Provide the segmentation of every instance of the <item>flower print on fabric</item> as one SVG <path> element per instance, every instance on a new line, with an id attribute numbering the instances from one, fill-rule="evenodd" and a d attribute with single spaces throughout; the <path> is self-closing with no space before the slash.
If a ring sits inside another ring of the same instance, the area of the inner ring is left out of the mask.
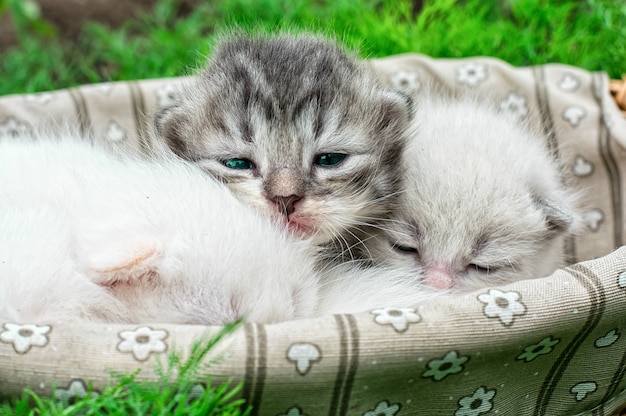
<path id="1" fill-rule="evenodd" d="M 202 383 L 198 383 L 191 386 L 191 387 L 188 392 L 186 397 L 187 403 L 191 403 L 201 398 L 206 392 L 206 388 L 204 384 Z"/>
<path id="2" fill-rule="evenodd" d="M 50 102 L 55 98 L 53 93 L 45 92 L 41 92 L 43 93 L 29 94 L 25 96 L 25 100 L 40 105 L 46 105 Z"/>
<path id="3" fill-rule="evenodd" d="M 31 137 L 31 126 L 25 122 L 16 119 L 11 117 L 5 121 L 0 123 L 0 139 L 5 138 L 26 138 Z"/>
<path id="4" fill-rule="evenodd" d="M 526 308 L 519 300 L 520 294 L 516 292 L 502 292 L 496 289 L 490 289 L 488 293 L 479 295 L 477 299 L 486 304 L 484 312 L 487 317 L 492 318 L 497 317 L 504 326 L 511 326 L 516 316 L 525 314 Z"/>
<path id="5" fill-rule="evenodd" d="M 592 209 L 592 210 L 585 212 L 582 219 L 584 224 L 593 232 L 597 232 L 604 220 L 604 213 L 599 209 Z"/>
<path id="6" fill-rule="evenodd" d="M 579 78 L 575 75 L 570 73 L 564 73 L 558 85 L 560 89 L 569 92 L 576 90 L 580 86 L 580 82 Z"/>
<path id="7" fill-rule="evenodd" d="M 572 171 L 576 176 L 581 177 L 585 177 L 591 175 L 594 171 L 594 164 L 589 161 L 581 155 L 576 155 L 572 169 Z"/>
<path id="8" fill-rule="evenodd" d="M 457 67 L 456 72 L 456 77 L 457 81 L 470 87 L 474 87 L 480 83 L 487 79 L 487 65 L 480 63 L 466 63 Z"/>
<path id="9" fill-rule="evenodd" d="M 145 326 L 134 330 L 121 331 L 118 336 L 122 339 L 117 347 L 120 352 L 128 353 L 128 352 L 132 353 L 137 360 L 142 361 L 146 360 L 152 352 L 163 352 L 168 348 L 164 341 L 168 334 L 166 330 L 154 330 L 149 327 Z"/>
<path id="10" fill-rule="evenodd" d="M 482 386 L 476 389 L 472 395 L 461 398 L 458 402 L 459 407 L 454 414 L 456 416 L 478 416 L 491 410 L 493 406 L 492 400 L 496 393 L 496 389 L 489 390 Z"/>
<path id="11" fill-rule="evenodd" d="M 313 363 L 319 361 L 321 358 L 321 354 L 319 349 L 316 345 L 309 343 L 294 343 L 289 348 L 287 352 L 287 359 L 290 361 L 295 362 L 297 372 L 302 375 L 306 375 L 310 369 Z"/>
<path id="12" fill-rule="evenodd" d="M 96 391 L 89 392 L 85 385 L 83 381 L 79 379 L 74 379 L 76 380 L 72 380 L 68 387 L 64 389 L 60 388 L 57 388 L 54 393 L 54 397 L 59 400 L 65 403 L 72 403 L 76 399 L 81 399 L 86 397 L 89 393 L 90 397 L 96 397 L 100 394 Z"/>
<path id="13" fill-rule="evenodd" d="M 157 101 L 159 107 L 163 108 L 180 102 L 180 93 L 178 89 L 171 83 L 165 84 L 156 91 Z"/>
<path id="14" fill-rule="evenodd" d="M 93 85 L 93 88 L 100 93 L 105 96 L 110 95 L 110 94 L 113 89 L 115 85 L 113 82 L 105 82 Z"/>
<path id="15" fill-rule="evenodd" d="M 375 316 L 373 321 L 380 325 L 391 325 L 395 331 L 400 333 L 406 331 L 410 323 L 416 323 L 421 321 L 421 317 L 416 313 L 415 309 L 409 308 L 384 308 L 371 311 L 371 312 Z"/>
<path id="16" fill-rule="evenodd" d="M 576 401 L 581 401 L 585 399 L 589 395 L 597 390 L 597 383 L 590 381 L 582 382 L 575 385 L 570 389 L 570 392 L 575 395 Z"/>
<path id="17" fill-rule="evenodd" d="M 379 402 L 373 410 L 370 410 L 362 414 L 362 416 L 395 416 L 399 411 L 401 406 L 397 403 L 390 405 L 389 401 L 384 400 Z"/>
<path id="18" fill-rule="evenodd" d="M 308 416 L 304 413 L 303 413 L 302 409 L 297 406 L 296 406 L 289 408 L 286 413 L 278 415 L 279 416 Z"/>
<path id="19" fill-rule="evenodd" d="M 564 108 L 562 114 L 562 118 L 567 122 L 573 127 L 578 127 L 582 118 L 586 117 L 586 112 L 584 108 L 578 105 L 571 105 Z"/>
<path id="20" fill-rule="evenodd" d="M 553 350 L 554 346 L 560 342 L 560 339 L 553 339 L 549 336 L 543 339 L 536 344 L 528 345 L 530 346 L 525 347 L 524 352 L 516 357 L 517 360 L 523 360 L 529 362 L 541 355 L 549 354 Z"/>
<path id="21" fill-rule="evenodd" d="M 409 95 L 415 94 L 419 89 L 421 85 L 417 71 L 409 71 L 401 70 L 396 72 L 390 76 L 390 81 L 393 86 L 397 89 Z"/>
<path id="22" fill-rule="evenodd" d="M 109 141 L 116 142 L 120 142 L 126 138 L 126 132 L 118 123 L 111 119 L 108 124 L 105 132 L 105 136 Z"/>
<path id="23" fill-rule="evenodd" d="M 517 94 L 511 91 L 506 97 L 500 104 L 500 109 L 504 112 L 511 115 L 516 120 L 521 120 L 528 114 L 529 110 L 526 99 L 524 96 Z"/>
<path id="24" fill-rule="evenodd" d="M 441 359 L 434 359 L 429 361 L 427 365 L 429 369 L 425 371 L 422 375 L 423 378 L 432 377 L 436 381 L 440 381 L 449 375 L 458 373 L 463 370 L 463 366 L 470 358 L 466 356 L 459 356 L 458 351 L 450 351 Z"/>
<path id="25" fill-rule="evenodd" d="M 620 333 L 616 330 L 618 329 L 612 329 L 603 336 L 597 339 L 594 343 L 595 347 L 598 348 L 603 348 L 608 347 L 612 345 L 619 339 L 620 335 Z"/>
<path id="26" fill-rule="evenodd" d="M 48 342 L 47 334 L 51 331 L 51 326 L 47 325 L 40 326 L 32 324 L 23 324 L 5 323 L 3 327 L 5 329 L 0 335 L 0 341 L 7 343 L 12 343 L 14 348 L 17 353 L 24 354 L 28 352 L 33 346 L 44 347 Z"/>

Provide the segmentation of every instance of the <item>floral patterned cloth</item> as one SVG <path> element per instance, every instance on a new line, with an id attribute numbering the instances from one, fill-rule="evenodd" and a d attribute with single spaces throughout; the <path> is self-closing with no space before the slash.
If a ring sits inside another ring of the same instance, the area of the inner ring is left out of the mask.
<path id="1" fill-rule="evenodd" d="M 478 416 L 483 415 L 617 415 L 626 405 L 626 248 L 622 248 L 624 236 L 624 175 L 626 168 L 626 122 L 610 98 L 607 75 L 556 64 L 518 69 L 493 58 L 433 59 L 415 53 L 370 61 L 385 81 L 409 94 L 417 94 L 426 84 L 437 83 L 453 88 L 488 92 L 503 109 L 520 118 L 536 116 L 548 137 L 549 148 L 564 160 L 564 165 L 585 197 L 587 232 L 568 241 L 564 250 L 573 265 L 550 276 L 470 293 L 459 299 L 429 301 L 413 308 L 398 308 L 388 304 L 372 311 L 269 325 L 247 324 L 220 344 L 216 353 L 223 356 L 210 370 L 216 382 L 232 378 L 243 383 L 242 394 L 254 408 L 251 414 L 292 416 L 343 415 L 381 416 L 412 415 Z M 156 359 L 174 348 L 185 350 L 197 338 L 215 333 L 218 328 L 177 325 L 36 325 L 26 322 L 0 322 L 0 395 L 16 395 L 26 386 L 42 394 L 51 394 L 53 385 L 59 386 L 55 394 L 62 399 L 84 395 L 90 382 L 98 393 L 109 380 L 110 370 L 130 372 L 142 367 L 141 378 L 153 378 Z M 0 97 L 0 136 L 26 137 L 32 129 L 47 125 L 68 125 L 79 128 L 86 138 L 143 153 L 151 148 L 146 131 L 151 114 L 160 106 L 177 98 L 177 86 L 184 78 L 98 84 L 40 94 Z"/>

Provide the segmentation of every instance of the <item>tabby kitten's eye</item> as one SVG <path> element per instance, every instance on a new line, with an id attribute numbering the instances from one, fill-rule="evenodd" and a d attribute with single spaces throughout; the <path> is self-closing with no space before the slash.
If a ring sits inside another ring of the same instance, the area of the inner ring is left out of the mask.
<path id="1" fill-rule="evenodd" d="M 231 169 L 243 170 L 247 170 L 254 169 L 255 166 L 253 162 L 247 159 L 233 158 L 229 159 L 228 159 L 223 162 L 225 166 Z"/>
<path id="2" fill-rule="evenodd" d="M 314 163 L 319 166 L 324 167 L 329 167 L 336 166 L 342 162 L 347 156 L 346 154 L 338 153 L 329 153 L 325 154 L 322 154 L 316 157 Z"/>
<path id="3" fill-rule="evenodd" d="M 404 254 L 414 254 L 418 252 L 417 248 L 398 244 L 393 244 L 393 248 L 398 251 Z"/>

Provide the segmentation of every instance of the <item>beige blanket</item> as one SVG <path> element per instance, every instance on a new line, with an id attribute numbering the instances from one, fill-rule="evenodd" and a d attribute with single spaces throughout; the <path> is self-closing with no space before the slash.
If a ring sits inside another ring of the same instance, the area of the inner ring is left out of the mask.
<path id="1" fill-rule="evenodd" d="M 415 309 L 384 308 L 353 315 L 342 315 L 270 325 L 248 324 L 219 347 L 228 354 L 210 370 L 216 381 L 231 378 L 245 382 L 242 394 L 254 408 L 252 415 L 362 415 L 366 416 L 423 415 L 616 415 L 626 404 L 626 249 L 622 248 L 624 236 L 626 145 L 626 122 L 611 99 L 606 75 L 559 64 L 517 69 L 492 58 L 437 60 L 413 54 L 371 61 L 384 78 L 412 95 L 429 82 L 443 83 L 451 87 L 496 93 L 501 107 L 521 118 L 536 112 L 554 150 L 558 143 L 567 168 L 585 195 L 587 232 L 569 241 L 565 249 L 574 265 L 547 277 L 471 293 L 458 300 L 426 303 Z M 216 327 L 164 325 L 31 325 L 0 321 L 0 394 L 15 395 L 26 385 L 43 394 L 49 394 L 54 381 L 70 396 L 84 394 L 84 386 L 91 382 L 98 391 L 109 381 L 109 369 L 130 372 L 141 366 L 143 378 L 154 377 L 155 358 L 175 348 L 183 350 L 202 334 L 216 332 Z M 47 93 L 0 97 L 0 136 L 22 136 L 40 125 L 66 123 L 78 126 L 89 139 L 140 151 L 151 148 L 145 130 L 152 111 L 175 98 L 180 78 L 90 85 Z"/>

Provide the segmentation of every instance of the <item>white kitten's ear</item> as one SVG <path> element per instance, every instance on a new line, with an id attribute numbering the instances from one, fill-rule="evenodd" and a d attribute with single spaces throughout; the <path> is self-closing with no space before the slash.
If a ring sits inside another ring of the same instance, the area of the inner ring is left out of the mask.
<path id="1" fill-rule="evenodd" d="M 566 232 L 570 230 L 574 223 L 574 215 L 555 202 L 545 198 L 536 198 L 536 203 L 542 211 L 546 219 L 546 222 L 550 231 L 562 232 Z"/>
<path id="2" fill-rule="evenodd" d="M 109 244 L 103 244 L 101 248 L 93 246 L 85 249 L 79 254 L 79 260 L 88 277 L 95 283 L 104 286 L 113 286 L 119 284 L 137 285 L 147 278 L 154 278 L 157 274 L 158 266 L 161 256 L 161 246 L 156 240 L 130 241 L 121 239 L 114 241 L 108 241 Z"/>

